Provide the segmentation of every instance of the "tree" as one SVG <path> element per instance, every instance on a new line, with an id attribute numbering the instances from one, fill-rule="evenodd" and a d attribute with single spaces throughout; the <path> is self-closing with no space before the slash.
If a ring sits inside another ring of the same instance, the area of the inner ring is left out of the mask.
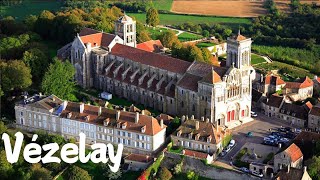
<path id="1" fill-rule="evenodd" d="M 202 51 L 196 46 L 194 45 L 189 45 L 187 49 L 188 49 L 189 53 L 188 60 L 191 61 L 203 61 Z"/>
<path id="2" fill-rule="evenodd" d="M 1 79 L 1 86 L 3 91 L 6 92 L 10 91 L 14 89 L 24 89 L 28 87 L 32 84 L 32 82 L 31 77 L 32 79 L 30 68 L 27 67 L 24 63 L 24 62 L 17 60 L 13 60 L 6 62 L 0 61 Z"/>
<path id="3" fill-rule="evenodd" d="M 62 62 L 58 59 L 54 59 L 54 61 L 49 67 L 47 71 L 44 76 L 41 87 L 44 93 L 49 94 L 54 94 L 59 97 L 63 99 L 73 100 L 72 98 L 74 89 L 75 87 L 74 76 L 75 72 L 74 68 L 70 62 L 68 61 Z"/>
<path id="4" fill-rule="evenodd" d="M 137 34 L 137 42 L 140 43 L 145 42 L 151 40 L 151 39 L 149 35 L 148 31 L 144 30 L 140 32 Z"/>
<path id="5" fill-rule="evenodd" d="M 31 15 L 27 16 L 24 20 L 24 22 L 29 30 L 31 31 L 35 30 L 34 29 L 35 24 L 38 19 L 38 17 L 34 15 Z"/>
<path id="6" fill-rule="evenodd" d="M 208 30 L 204 30 L 202 33 L 203 36 L 205 37 L 209 37 L 210 35 L 209 31 Z"/>
<path id="7" fill-rule="evenodd" d="M 91 180 L 91 178 L 87 171 L 77 166 L 73 165 L 67 170 L 67 179 L 70 180 Z"/>
<path id="8" fill-rule="evenodd" d="M 3 123 L 5 122 L 0 121 L 0 134 L 2 134 L 7 131 L 7 126 Z"/>
<path id="9" fill-rule="evenodd" d="M 211 62 L 213 56 L 212 55 L 210 51 L 206 48 L 201 48 L 203 59 L 204 62 L 210 64 L 212 64 L 212 60 Z"/>
<path id="10" fill-rule="evenodd" d="M 108 166 L 106 172 L 105 177 L 110 180 L 115 180 L 121 178 L 122 174 L 122 172 L 120 168 L 119 169 L 117 172 L 112 172 Z"/>
<path id="11" fill-rule="evenodd" d="M 50 38 L 52 28 L 53 24 L 53 21 L 55 17 L 55 15 L 49 11 L 45 10 L 43 11 L 42 11 L 37 20 L 35 24 L 35 31 L 41 35 L 42 37 L 46 38 Z"/>
<path id="12" fill-rule="evenodd" d="M 1 178 L 5 179 L 9 177 L 11 176 L 9 175 L 13 172 L 13 168 L 12 164 L 9 163 L 6 158 L 6 154 L 4 150 L 1 150 L 0 153 L 0 174 Z"/>
<path id="13" fill-rule="evenodd" d="M 31 69 L 32 79 L 33 77 L 33 82 L 40 83 L 44 74 L 44 68 L 45 70 L 48 66 L 48 59 L 46 55 L 40 50 L 36 48 L 32 48 L 27 51 L 24 52 L 23 57 L 23 62 Z"/>
<path id="14" fill-rule="evenodd" d="M 320 156 L 318 157 L 314 156 L 311 161 L 311 163 L 308 167 L 308 172 L 312 179 L 315 180 L 320 180 L 320 175 L 319 177 L 320 171 Z"/>
<path id="15" fill-rule="evenodd" d="M 53 178 L 51 175 L 51 172 L 45 168 L 41 167 L 41 165 L 39 164 L 33 164 L 32 169 L 31 167 L 32 171 L 32 174 L 31 179 L 40 180 L 49 180 Z"/>
<path id="16" fill-rule="evenodd" d="M 165 167 L 161 167 L 158 173 L 159 175 L 159 179 L 162 180 L 168 180 L 172 178 L 172 175 L 170 171 Z"/>
<path id="17" fill-rule="evenodd" d="M 176 36 L 175 32 L 170 30 L 171 31 L 166 31 L 160 34 L 158 38 L 162 43 L 165 47 L 171 48 L 174 43 L 178 44 L 181 41 L 179 41 L 177 36 Z"/>
<path id="18" fill-rule="evenodd" d="M 188 171 L 187 174 L 187 179 L 190 180 L 198 180 L 199 178 L 199 176 L 193 171 Z"/>
<path id="19" fill-rule="evenodd" d="M 160 19 L 159 17 L 158 10 L 154 8 L 151 8 L 147 11 L 146 16 L 146 23 L 151 26 L 155 27 L 156 26 L 160 23 Z"/>

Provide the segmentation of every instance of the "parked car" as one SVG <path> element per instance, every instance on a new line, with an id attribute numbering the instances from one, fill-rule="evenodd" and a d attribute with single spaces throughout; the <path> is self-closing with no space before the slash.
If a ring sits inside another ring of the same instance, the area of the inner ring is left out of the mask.
<path id="1" fill-rule="evenodd" d="M 252 137 L 253 135 L 253 133 L 252 132 L 248 132 L 246 135 L 246 137 Z"/>
<path id="2" fill-rule="evenodd" d="M 232 139 L 229 144 L 230 149 L 231 148 L 234 147 L 235 143 L 235 140 Z"/>
<path id="3" fill-rule="evenodd" d="M 241 167 L 240 170 L 246 173 L 250 173 L 250 170 L 249 169 L 245 167 Z"/>
<path id="4" fill-rule="evenodd" d="M 228 145 L 225 149 L 225 150 L 227 153 L 231 150 L 229 146 Z"/>
<path id="5" fill-rule="evenodd" d="M 286 132 L 286 129 L 283 127 L 279 128 L 278 127 L 278 131 L 282 132 Z"/>
<path id="6" fill-rule="evenodd" d="M 286 143 L 289 142 L 289 139 L 285 138 L 280 138 L 282 139 L 278 140 L 278 142 Z"/>
<path id="7" fill-rule="evenodd" d="M 222 151 L 220 154 L 221 157 L 223 157 L 228 153 L 226 151 Z"/>
<path id="8" fill-rule="evenodd" d="M 253 171 L 252 174 L 261 178 L 263 177 L 263 174 L 258 172 Z"/>
<path id="9" fill-rule="evenodd" d="M 257 117 L 257 113 L 252 111 L 251 112 L 251 117 Z"/>

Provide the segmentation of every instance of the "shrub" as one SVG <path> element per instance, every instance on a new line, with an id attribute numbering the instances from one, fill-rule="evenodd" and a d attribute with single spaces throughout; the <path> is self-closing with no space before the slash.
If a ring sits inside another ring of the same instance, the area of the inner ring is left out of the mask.
<path id="1" fill-rule="evenodd" d="M 172 175 L 170 171 L 165 167 L 161 167 L 160 171 L 158 172 L 159 176 L 159 179 L 162 180 L 168 180 L 172 178 Z"/>

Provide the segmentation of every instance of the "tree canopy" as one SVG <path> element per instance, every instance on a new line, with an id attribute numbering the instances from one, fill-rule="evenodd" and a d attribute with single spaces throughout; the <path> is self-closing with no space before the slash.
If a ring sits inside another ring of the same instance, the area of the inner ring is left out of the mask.
<path id="1" fill-rule="evenodd" d="M 158 10 L 154 8 L 149 8 L 146 14 L 146 23 L 151 26 L 155 27 L 155 26 L 159 25 L 160 21 L 159 14 L 158 15 Z"/>
<path id="2" fill-rule="evenodd" d="M 53 94 L 63 99 L 72 100 L 74 100 L 73 94 L 75 86 L 74 78 L 75 72 L 74 68 L 70 62 L 68 61 L 62 62 L 58 59 L 54 59 L 54 61 L 49 67 L 47 71 L 44 76 L 41 87 L 44 93 L 47 94 Z"/>
<path id="3" fill-rule="evenodd" d="M 67 179 L 70 180 L 91 180 L 91 178 L 87 171 L 75 165 L 72 165 L 72 166 L 68 168 L 67 173 Z"/>

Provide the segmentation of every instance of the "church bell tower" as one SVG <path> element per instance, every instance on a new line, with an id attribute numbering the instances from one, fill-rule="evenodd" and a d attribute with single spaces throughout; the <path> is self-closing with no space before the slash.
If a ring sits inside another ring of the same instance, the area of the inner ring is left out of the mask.
<path id="1" fill-rule="evenodd" d="M 122 38 L 124 42 L 124 45 L 133 46 L 131 47 L 136 47 L 136 21 L 135 21 L 124 13 L 124 15 L 118 19 L 115 23 L 115 34 Z"/>
<path id="2" fill-rule="evenodd" d="M 241 35 L 240 30 L 236 36 L 231 37 L 227 39 L 227 61 L 226 66 L 229 67 L 233 66 L 236 68 L 240 69 L 243 67 L 247 66 L 251 66 L 251 45 L 252 41 L 251 38 L 246 38 L 245 36 Z"/>

